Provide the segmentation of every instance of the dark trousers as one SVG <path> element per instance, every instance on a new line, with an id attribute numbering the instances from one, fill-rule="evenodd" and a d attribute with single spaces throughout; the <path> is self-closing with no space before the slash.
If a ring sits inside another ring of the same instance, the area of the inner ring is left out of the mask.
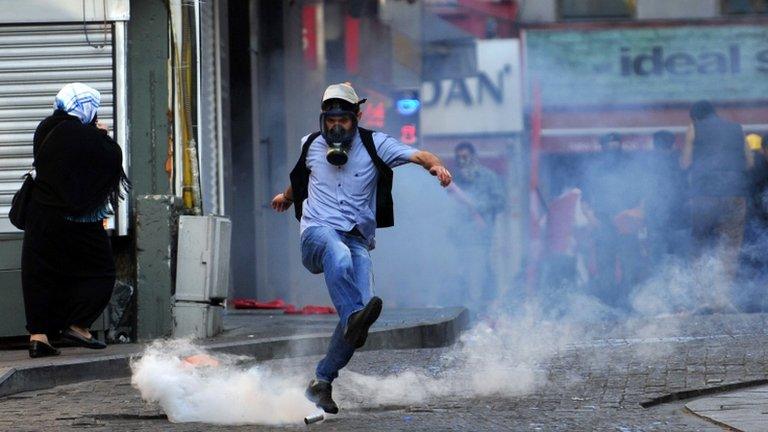
<path id="1" fill-rule="evenodd" d="M 27 322 L 27 329 L 30 334 L 53 334 L 70 326 L 74 325 L 84 328 L 89 328 L 102 312 L 109 302 L 115 281 L 115 277 L 68 277 L 64 275 L 38 274 L 31 274 L 27 272 L 22 272 L 23 295 Z"/>
<path id="2" fill-rule="evenodd" d="M 545 257 L 542 262 L 540 291 L 549 295 L 559 293 L 561 289 L 574 290 L 576 285 L 577 273 L 577 261 L 575 256 L 563 254 L 552 254 Z"/>
<path id="3" fill-rule="evenodd" d="M 742 197 L 713 197 L 701 196 L 692 198 L 692 219 L 694 244 L 697 257 L 708 251 L 714 251 L 722 261 L 727 275 L 732 280 L 736 276 L 738 265 L 738 256 L 740 251 L 744 233 L 746 214 L 746 199 Z"/>
<path id="4" fill-rule="evenodd" d="M 628 235 L 620 234 L 610 223 L 603 223 L 595 233 L 596 253 L 598 272 L 594 282 L 593 293 L 605 303 L 612 306 L 626 309 L 630 308 L 630 295 L 633 288 L 642 280 L 643 270 L 645 266 L 644 259 L 640 243 L 636 235 Z"/>
<path id="5" fill-rule="evenodd" d="M 32 334 L 53 334 L 72 325 L 89 328 L 102 312 L 109 302 L 115 281 L 115 269 L 110 242 L 100 223 L 81 223 L 68 221 L 34 202 L 30 203 L 22 250 L 22 285 L 28 331 Z"/>

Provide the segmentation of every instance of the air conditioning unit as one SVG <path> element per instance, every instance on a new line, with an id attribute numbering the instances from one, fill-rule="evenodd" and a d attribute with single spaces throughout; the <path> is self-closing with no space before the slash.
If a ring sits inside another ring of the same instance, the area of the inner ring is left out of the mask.
<path id="1" fill-rule="evenodd" d="M 226 298 L 228 291 L 230 264 L 231 221 L 227 218 L 215 216 L 180 216 L 179 221 L 177 259 L 176 290 L 175 296 L 177 301 L 188 301 L 210 303 L 216 303 Z"/>

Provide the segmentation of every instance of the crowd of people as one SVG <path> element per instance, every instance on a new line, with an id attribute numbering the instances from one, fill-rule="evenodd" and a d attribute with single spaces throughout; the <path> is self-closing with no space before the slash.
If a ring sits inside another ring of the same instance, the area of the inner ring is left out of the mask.
<path id="1" fill-rule="evenodd" d="M 559 189 L 546 204 L 547 210 L 540 223 L 542 230 L 541 253 L 538 267 L 537 290 L 544 295 L 556 295 L 560 290 L 579 287 L 609 306 L 629 311 L 633 290 L 663 265 L 679 265 L 685 267 L 703 256 L 714 257 L 721 266 L 725 283 L 735 285 L 743 279 L 753 280 L 767 267 L 758 246 L 768 231 L 768 213 L 763 196 L 768 190 L 768 143 L 759 137 L 749 146 L 741 126 L 718 115 L 713 105 L 706 101 L 699 101 L 690 108 L 691 122 L 681 143 L 671 131 L 661 130 L 652 135 L 653 147 L 650 151 L 627 149 L 619 134 L 613 133 L 600 137 L 600 153 L 564 176 Z M 753 292 L 739 306 L 762 310 L 762 299 Z"/>

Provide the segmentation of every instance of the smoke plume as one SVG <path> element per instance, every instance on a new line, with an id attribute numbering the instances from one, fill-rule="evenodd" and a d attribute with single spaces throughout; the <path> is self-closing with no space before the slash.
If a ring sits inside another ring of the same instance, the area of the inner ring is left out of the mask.
<path id="1" fill-rule="evenodd" d="M 301 422 L 304 417 L 316 408 L 304 396 L 304 381 L 295 377 L 281 376 L 258 366 L 243 368 L 236 365 L 235 358 L 217 355 L 216 359 L 222 362 L 219 366 L 194 366 L 184 360 L 190 356 L 206 354 L 204 350 L 186 340 L 158 341 L 147 348 L 142 357 L 132 363 L 132 385 L 139 390 L 143 399 L 160 405 L 170 421 L 175 423 L 198 422 L 217 424 L 262 424 L 275 425 Z"/>

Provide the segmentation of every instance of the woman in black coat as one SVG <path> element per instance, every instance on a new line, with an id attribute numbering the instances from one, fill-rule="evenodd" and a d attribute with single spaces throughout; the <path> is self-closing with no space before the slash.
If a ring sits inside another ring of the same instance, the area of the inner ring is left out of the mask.
<path id="1" fill-rule="evenodd" d="M 109 238 L 103 227 L 103 219 L 109 216 L 129 184 L 122 167 L 122 154 L 119 145 L 107 135 L 107 128 L 97 120 L 96 112 L 100 103 L 100 93 L 84 84 L 74 83 L 63 87 L 56 97 L 54 113 L 39 124 L 34 135 L 34 159 L 35 177 L 32 197 L 27 207 L 22 256 L 22 280 L 27 326 L 30 336 L 30 357 L 58 355 L 59 351 L 50 345 L 47 335 L 57 334 L 81 346 L 95 349 L 106 348 L 105 344 L 92 337 L 89 328 L 108 304 L 115 281 L 115 267 Z"/>

